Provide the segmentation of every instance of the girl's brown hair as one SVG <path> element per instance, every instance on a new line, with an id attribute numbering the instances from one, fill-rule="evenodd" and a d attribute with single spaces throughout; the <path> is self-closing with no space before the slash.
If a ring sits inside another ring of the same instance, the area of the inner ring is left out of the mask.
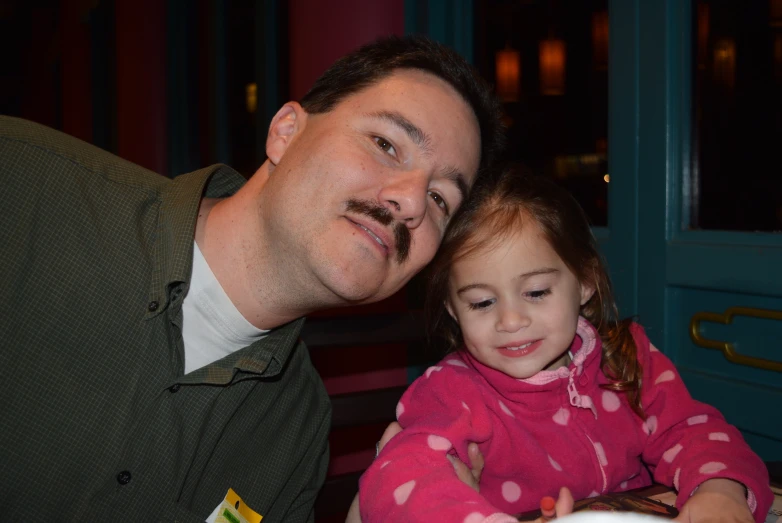
<path id="1" fill-rule="evenodd" d="M 461 348 L 464 343 L 458 324 L 448 313 L 444 305 L 447 299 L 450 270 L 457 261 L 479 251 L 496 246 L 520 230 L 525 220 L 534 220 L 554 250 L 582 284 L 596 289 L 592 298 L 581 307 L 581 314 L 596 327 L 603 345 L 600 369 L 611 382 L 603 388 L 626 393 L 631 407 L 641 418 L 645 418 L 640 399 L 642 368 L 637 359 L 637 349 L 630 331 L 631 319 L 620 320 L 610 280 L 585 214 L 580 206 L 568 192 L 547 178 L 523 172 L 518 168 L 509 167 L 486 175 L 477 183 L 470 198 L 453 219 L 437 254 L 429 268 L 426 309 L 430 345 L 444 345 L 448 352 Z"/>

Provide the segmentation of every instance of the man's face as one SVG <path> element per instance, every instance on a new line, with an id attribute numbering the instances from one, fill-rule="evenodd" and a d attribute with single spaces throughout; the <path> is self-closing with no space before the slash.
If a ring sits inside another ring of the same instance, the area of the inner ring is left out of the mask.
<path id="1" fill-rule="evenodd" d="M 460 206 L 474 180 L 479 165 L 480 147 L 479 125 L 470 107 L 449 84 L 430 74 L 415 70 L 400 70 L 385 79 L 345 98 L 328 113 L 299 115 L 298 126 L 272 170 L 263 193 L 262 220 L 303 284 L 301 288 L 313 293 L 312 298 L 335 304 L 375 302 L 393 294 L 432 259 L 452 214 Z"/>

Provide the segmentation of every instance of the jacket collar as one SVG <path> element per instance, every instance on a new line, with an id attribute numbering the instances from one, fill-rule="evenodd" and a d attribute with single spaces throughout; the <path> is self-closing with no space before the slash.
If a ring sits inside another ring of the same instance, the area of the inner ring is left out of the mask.
<path id="1" fill-rule="evenodd" d="M 562 397 L 556 391 L 567 391 L 573 406 L 592 409 L 588 400 L 575 399 L 570 389 L 576 386 L 579 399 L 587 389 L 592 388 L 600 369 L 602 345 L 598 332 L 586 318 L 580 316 L 575 337 L 569 349 L 572 355 L 572 361 L 567 365 L 555 370 L 542 370 L 530 378 L 522 379 L 513 378 L 501 372 L 483 365 L 464 349 L 458 352 L 463 361 L 473 368 L 501 395 L 510 401 L 526 405 L 533 410 L 543 410 L 561 406 Z M 580 405 L 573 405 L 574 400 Z"/>

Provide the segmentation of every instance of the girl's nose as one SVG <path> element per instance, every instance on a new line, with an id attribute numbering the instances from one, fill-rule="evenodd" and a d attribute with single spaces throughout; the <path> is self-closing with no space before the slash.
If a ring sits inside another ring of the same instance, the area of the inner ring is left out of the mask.
<path id="1" fill-rule="evenodd" d="M 530 322 L 529 315 L 525 313 L 525 311 L 510 307 L 502 309 L 496 325 L 496 330 L 499 332 L 504 332 L 513 333 L 529 326 Z"/>

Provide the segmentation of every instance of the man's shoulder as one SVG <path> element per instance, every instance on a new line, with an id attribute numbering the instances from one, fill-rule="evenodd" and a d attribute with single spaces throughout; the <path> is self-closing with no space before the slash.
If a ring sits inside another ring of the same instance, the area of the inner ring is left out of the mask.
<path id="1" fill-rule="evenodd" d="M 166 178 L 104 150 L 61 132 L 39 124 L 18 118 L 0 116 L 0 139 L 4 153 L 3 171 L 9 171 L 13 165 L 27 179 L 32 182 L 37 175 L 45 178 L 47 183 L 55 183 L 57 179 L 66 173 L 73 175 L 97 175 L 122 183 L 160 185 L 170 181 Z"/>
<path id="2" fill-rule="evenodd" d="M 255 356 L 262 358 L 266 355 L 270 355 L 275 365 L 279 365 L 279 372 L 271 372 L 277 376 L 269 383 L 275 383 L 286 392 L 283 399 L 286 404 L 289 398 L 292 407 L 299 407 L 308 402 L 309 406 L 322 414 L 331 413 L 331 402 L 326 388 L 320 375 L 312 362 L 308 349 L 304 341 L 299 337 L 301 318 L 278 328 L 283 331 L 286 337 L 293 335 L 293 339 L 281 339 L 274 343 L 275 347 L 269 352 L 264 351 Z M 265 341 L 277 334 L 284 334 L 274 331 Z"/>
<path id="3" fill-rule="evenodd" d="M 315 367 L 310 356 L 309 350 L 302 339 L 298 339 L 296 343 L 297 345 L 292 355 L 292 358 L 298 368 L 297 376 L 293 378 L 307 382 L 314 396 L 318 398 L 318 402 L 325 404 L 330 413 L 331 404 L 328 392 L 319 373 Z"/>

